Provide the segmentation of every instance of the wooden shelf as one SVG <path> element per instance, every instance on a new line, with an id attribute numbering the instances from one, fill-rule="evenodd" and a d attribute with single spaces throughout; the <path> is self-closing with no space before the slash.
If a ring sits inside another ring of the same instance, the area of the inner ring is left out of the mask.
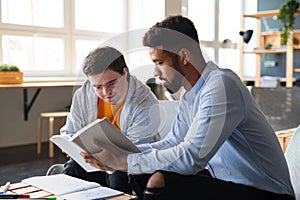
<path id="1" fill-rule="evenodd" d="M 257 50 L 249 51 L 243 51 L 243 54 L 262 54 L 277 53 L 285 53 L 288 51 L 285 49 L 255 49 Z M 300 49 L 298 48 L 294 48 L 294 52 L 300 52 Z"/>
<path id="2" fill-rule="evenodd" d="M 269 10 L 267 11 L 261 11 L 254 14 L 245 14 L 242 16 L 247 17 L 257 18 L 260 19 L 258 18 L 268 17 L 277 16 L 279 12 L 279 10 Z M 296 12 L 296 14 L 300 14 L 300 9 L 297 9 Z"/>
<path id="3" fill-rule="evenodd" d="M 286 73 L 284 78 L 286 79 L 286 87 L 292 87 L 294 79 L 293 74 L 295 72 L 300 72 L 300 68 L 298 69 L 294 69 L 294 52 L 300 52 L 300 43 L 296 44 L 293 44 L 293 37 L 300 39 L 300 30 L 293 30 L 289 37 L 288 42 L 285 48 L 281 46 L 281 31 L 267 32 L 262 32 L 261 30 L 262 22 L 261 18 L 277 16 L 279 14 L 279 10 L 270 10 L 268 11 L 261 11 L 254 14 L 241 14 L 241 30 L 245 29 L 244 28 L 244 18 L 250 17 L 251 18 L 255 18 L 257 21 L 257 48 L 252 51 L 244 51 L 244 44 L 242 39 L 240 39 L 240 66 L 239 73 L 240 77 L 243 77 L 243 54 L 251 54 L 249 53 L 255 54 L 256 58 L 256 76 L 254 81 L 256 87 L 260 87 L 261 77 L 261 68 L 262 54 L 279 54 L 284 53 L 286 56 L 286 64 L 285 62 Z M 264 49 L 264 47 L 269 44 L 273 45 L 271 49 Z M 297 9 L 295 15 L 300 15 L 300 9 Z"/>
<path id="4" fill-rule="evenodd" d="M 241 52 L 244 54 L 263 54 L 278 53 L 286 53 L 286 50 L 268 50 L 262 49 L 260 50 L 246 51 Z"/>
<path id="5" fill-rule="evenodd" d="M 271 53 L 286 53 L 286 49 L 282 49 L 278 50 L 277 49 L 273 49 L 265 50 L 267 49 L 264 49 L 260 50 L 254 50 L 253 52 L 257 54 L 261 54 L 266 53 L 264 54 Z"/>

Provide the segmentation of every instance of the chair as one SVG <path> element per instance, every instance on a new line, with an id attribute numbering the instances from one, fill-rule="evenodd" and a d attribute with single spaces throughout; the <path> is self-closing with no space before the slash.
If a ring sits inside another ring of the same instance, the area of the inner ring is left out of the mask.
<path id="1" fill-rule="evenodd" d="M 46 173 L 46 176 L 55 174 L 59 174 L 62 173 L 64 166 L 64 164 L 55 164 L 51 165 L 48 169 Z"/>
<path id="2" fill-rule="evenodd" d="M 173 123 L 177 114 L 179 103 L 179 101 L 159 100 L 160 110 L 160 114 L 161 122 L 159 128 L 160 137 L 163 138 L 164 138 L 166 134 L 170 131 Z"/>
<path id="3" fill-rule="evenodd" d="M 278 131 L 275 132 L 278 139 L 282 148 L 283 152 L 285 152 L 290 140 L 296 129 L 297 128 L 289 128 L 291 129 L 286 129 Z"/>
<path id="4" fill-rule="evenodd" d="M 296 196 L 296 200 L 300 200 L 300 155 L 299 157 L 300 153 L 300 124 L 296 129 L 290 140 L 285 152 L 285 155 L 287 162 L 291 178 L 291 180 Z"/>
<path id="5" fill-rule="evenodd" d="M 37 154 L 40 154 L 41 152 L 41 148 L 42 130 L 42 121 L 44 118 L 48 118 L 49 122 L 49 138 L 53 136 L 54 134 L 54 125 L 55 119 L 59 119 L 60 120 L 65 119 L 69 113 L 70 112 L 64 111 L 60 111 L 62 112 L 42 112 L 38 120 L 38 133 L 37 150 Z M 54 147 L 53 143 L 49 141 L 49 156 L 51 159 L 54 155 Z M 59 126 L 61 127 L 63 124 L 61 123 Z M 61 122 L 63 121 L 59 121 Z"/>

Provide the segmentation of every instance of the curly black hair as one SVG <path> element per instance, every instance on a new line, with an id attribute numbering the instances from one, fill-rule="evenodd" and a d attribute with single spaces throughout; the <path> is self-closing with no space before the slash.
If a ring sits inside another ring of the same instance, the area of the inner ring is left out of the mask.
<path id="1" fill-rule="evenodd" d="M 144 46 L 153 47 L 162 46 L 167 48 L 171 46 L 180 46 L 189 41 L 190 42 L 195 42 L 199 44 L 199 41 L 198 34 L 193 22 L 189 19 L 180 15 L 176 15 L 172 16 L 169 16 L 161 22 L 156 23 L 156 24 L 149 29 L 145 34 L 143 38 L 143 44 Z"/>

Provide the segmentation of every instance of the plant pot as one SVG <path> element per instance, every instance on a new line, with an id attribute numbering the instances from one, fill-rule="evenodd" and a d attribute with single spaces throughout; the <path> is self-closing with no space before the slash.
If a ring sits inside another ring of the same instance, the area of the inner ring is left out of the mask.
<path id="1" fill-rule="evenodd" d="M 19 84 L 23 83 L 23 72 L 13 72 L 7 71 L 3 72 L 4 71 L 0 72 L 0 84 Z"/>

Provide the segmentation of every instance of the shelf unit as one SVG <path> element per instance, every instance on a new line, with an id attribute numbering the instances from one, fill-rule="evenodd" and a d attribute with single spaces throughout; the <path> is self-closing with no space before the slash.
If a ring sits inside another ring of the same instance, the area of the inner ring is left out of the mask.
<path id="1" fill-rule="evenodd" d="M 240 22 L 241 26 L 241 30 L 244 30 L 244 18 L 255 18 L 257 21 L 257 47 L 252 51 L 244 51 L 244 43 L 242 37 L 240 40 L 240 62 L 239 75 L 243 80 L 243 55 L 249 53 L 254 53 L 256 56 L 256 74 L 254 84 L 256 87 L 260 87 L 261 71 L 261 54 L 280 53 L 286 53 L 286 73 L 285 77 L 286 83 L 286 87 L 292 87 L 294 78 L 293 77 L 294 72 L 300 72 L 300 69 L 294 69 L 293 61 L 294 57 L 294 52 L 300 52 L 300 44 L 293 44 L 293 37 L 297 37 L 300 41 L 300 30 L 295 30 L 291 33 L 287 44 L 285 48 L 282 47 L 280 43 L 280 37 L 281 33 L 280 31 L 274 32 L 261 32 L 262 18 L 269 17 L 277 16 L 280 10 L 271 10 L 267 11 L 261 11 L 254 14 L 242 14 Z M 265 49 L 264 47 L 266 43 L 272 43 L 272 49 Z M 296 14 L 300 14 L 300 9 L 296 10 Z"/>

